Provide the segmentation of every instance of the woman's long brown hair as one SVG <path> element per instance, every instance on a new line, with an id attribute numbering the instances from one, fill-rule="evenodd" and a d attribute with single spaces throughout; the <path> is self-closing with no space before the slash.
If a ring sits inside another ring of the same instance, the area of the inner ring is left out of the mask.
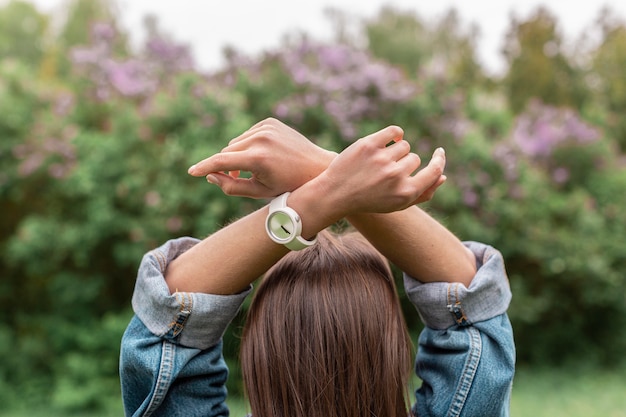
<path id="1" fill-rule="evenodd" d="M 270 270 L 260 285 L 248 313 L 241 348 L 241 362 L 246 390 L 253 417 L 372 417 L 405 417 L 409 415 L 407 384 L 412 362 L 411 344 L 401 310 L 393 278 L 386 260 L 360 235 L 335 236 L 325 232 L 318 235 L 318 244 L 303 251 L 290 253 Z"/>

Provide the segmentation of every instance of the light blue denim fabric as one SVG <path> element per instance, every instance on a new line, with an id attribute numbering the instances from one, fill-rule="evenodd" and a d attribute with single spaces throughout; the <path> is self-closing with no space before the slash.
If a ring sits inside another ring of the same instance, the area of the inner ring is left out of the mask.
<path id="1" fill-rule="evenodd" d="M 416 416 L 477 417 L 509 417 L 510 396 L 515 367 L 515 349 L 512 329 L 506 311 L 511 299 L 511 293 L 501 254 L 492 247 L 474 242 L 465 242 L 476 257 L 478 271 L 468 288 L 461 284 L 435 283 L 423 284 L 405 275 L 404 283 L 407 295 L 416 308 L 426 327 L 419 336 L 415 371 L 422 381 L 422 386 L 416 392 L 416 402 L 413 409 Z"/>
<path id="2" fill-rule="evenodd" d="M 170 294 L 162 276 L 168 263 L 197 243 L 196 239 L 182 238 L 170 241 L 145 255 L 140 266 L 132 302 L 135 313 L 123 337 L 120 361 L 120 375 L 126 416 L 205 416 L 228 416 L 225 382 L 229 373 L 222 354 L 221 337 L 251 289 L 230 297 L 193 293 Z M 514 372 L 515 352 L 511 327 L 506 312 L 511 296 L 502 258 L 498 251 L 486 245 L 470 242 L 468 246 L 476 256 L 479 271 L 469 288 L 456 284 L 422 284 L 405 275 L 405 288 L 426 326 L 420 337 L 415 369 L 423 384 L 416 392 L 414 412 L 418 417 L 452 416 L 467 417 L 491 417 L 508 416 L 510 390 Z"/>

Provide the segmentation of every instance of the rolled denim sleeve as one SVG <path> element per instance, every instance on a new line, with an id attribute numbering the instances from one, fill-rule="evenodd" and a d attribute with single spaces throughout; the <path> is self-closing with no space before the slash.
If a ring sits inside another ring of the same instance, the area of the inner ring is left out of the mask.
<path id="1" fill-rule="evenodd" d="M 466 246 L 475 254 L 477 265 L 477 272 L 468 289 L 460 283 L 421 283 L 405 275 L 405 289 L 426 327 L 420 334 L 414 371 L 423 383 L 415 393 L 414 414 L 420 417 L 505 417 L 509 416 L 510 395 L 515 368 L 515 348 L 512 328 L 506 312 L 511 299 L 511 293 L 501 254 L 490 246 L 474 242 L 466 242 Z"/>
<path id="2" fill-rule="evenodd" d="M 190 238 L 179 238 L 168 242 L 145 255 L 140 265 L 132 301 L 135 313 L 122 338 L 120 357 L 120 376 L 125 416 L 186 416 L 221 417 L 229 415 L 225 402 L 227 393 L 225 384 L 228 376 L 228 368 L 223 357 L 221 337 L 238 311 L 250 289 L 238 294 L 225 296 L 197 293 L 170 292 L 164 278 L 164 272 L 171 261 L 196 244 L 198 240 Z"/>
<path id="3" fill-rule="evenodd" d="M 462 283 L 447 283 L 443 282 L 429 283 L 422 283 L 406 275 L 404 279 L 405 289 L 408 297 L 417 310 L 424 324 L 433 329 L 445 329 L 455 324 L 476 323 L 492 318 L 507 311 L 511 298 L 511 293 L 502 256 L 499 251 L 490 246 L 475 242 L 465 242 L 465 245 L 475 254 L 477 265 L 477 272 L 468 289 Z"/>
<path id="4" fill-rule="evenodd" d="M 140 266 L 134 293 L 132 299 L 132 305 L 136 315 L 153 334 L 187 347 L 206 349 L 218 343 L 227 327 L 239 310 L 245 298 L 251 292 L 251 287 L 241 293 L 228 296 L 199 293 L 176 292 L 171 294 L 165 281 L 164 274 L 168 264 L 179 255 L 198 243 L 197 239 L 185 237 L 168 241 L 160 247 L 151 251 L 144 256 Z"/>

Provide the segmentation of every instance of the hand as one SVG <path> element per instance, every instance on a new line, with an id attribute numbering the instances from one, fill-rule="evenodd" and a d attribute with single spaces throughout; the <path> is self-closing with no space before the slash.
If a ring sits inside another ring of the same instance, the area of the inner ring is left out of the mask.
<path id="1" fill-rule="evenodd" d="M 295 130 L 276 119 L 268 118 L 258 123 L 238 137 L 230 141 L 229 145 L 219 153 L 197 163 L 189 169 L 189 174 L 196 176 L 206 176 L 208 181 L 219 186 L 225 194 L 258 198 L 270 198 L 288 191 L 292 191 L 314 178 L 324 171 L 336 154 L 319 147 Z M 252 174 L 250 178 L 240 178 L 240 171 L 247 171 Z"/>
<path id="2" fill-rule="evenodd" d="M 445 153 L 442 148 L 436 150 L 429 164 L 424 169 L 417 171 L 421 163 L 419 156 L 410 152 L 410 144 L 403 140 L 403 130 L 396 126 L 391 126 L 359 140 L 347 148 L 332 161 L 328 167 L 315 181 L 322 195 L 329 197 L 339 213 L 345 216 L 358 213 L 383 213 L 402 210 L 413 205 L 431 199 L 437 189 L 447 178 L 442 174 L 445 166 Z"/>

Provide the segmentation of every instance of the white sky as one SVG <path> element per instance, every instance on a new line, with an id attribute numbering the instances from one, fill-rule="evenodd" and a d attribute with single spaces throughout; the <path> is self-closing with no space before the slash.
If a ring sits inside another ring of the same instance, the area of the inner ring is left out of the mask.
<path id="1" fill-rule="evenodd" d="M 295 31 L 302 31 L 320 39 L 329 39 L 332 35 L 332 26 L 322 11 L 329 5 L 356 17 L 370 17 L 375 15 L 383 5 L 395 5 L 401 10 L 414 10 L 423 18 L 436 18 L 453 7 L 459 12 L 463 23 L 476 23 L 482 32 L 479 41 L 479 58 L 489 70 L 496 72 L 503 67 L 500 50 L 512 13 L 520 17 L 526 17 L 539 5 L 546 5 L 558 18 L 562 32 L 566 39 L 574 40 L 595 21 L 602 6 L 607 5 L 621 17 L 626 16 L 626 0 L 602 0 L 598 2 L 585 0 L 340 0 L 116 0 L 119 6 L 122 23 L 130 33 L 134 42 L 140 42 L 143 32 L 143 17 L 149 13 L 157 15 L 162 29 L 179 41 L 190 44 L 200 68 L 207 69 L 215 68 L 222 64 L 222 47 L 230 44 L 238 50 L 252 54 L 278 46 L 283 35 Z M 43 11 L 48 12 L 60 9 L 65 0 L 30 0 Z M 1 5 L 9 0 L 0 0 Z"/>

